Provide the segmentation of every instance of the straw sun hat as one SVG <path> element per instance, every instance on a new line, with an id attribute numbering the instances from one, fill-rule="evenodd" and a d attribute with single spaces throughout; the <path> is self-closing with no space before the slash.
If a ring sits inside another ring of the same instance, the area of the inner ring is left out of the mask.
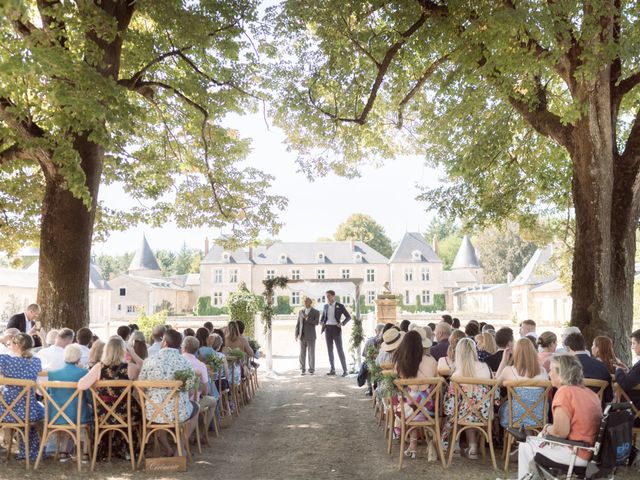
<path id="1" fill-rule="evenodd" d="M 405 332 L 400 331 L 395 328 L 389 328 L 383 335 L 383 342 L 381 346 L 382 350 L 389 352 L 393 351 L 398 348 L 405 334 Z"/>

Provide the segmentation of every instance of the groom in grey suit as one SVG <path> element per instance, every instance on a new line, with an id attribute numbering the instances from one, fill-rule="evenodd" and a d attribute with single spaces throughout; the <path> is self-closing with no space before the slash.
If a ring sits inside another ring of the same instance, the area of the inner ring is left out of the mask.
<path id="1" fill-rule="evenodd" d="M 304 376 L 306 368 L 305 367 L 307 352 L 308 350 L 309 368 L 309 373 L 313 376 L 315 369 L 315 355 L 316 327 L 319 322 L 319 311 L 312 307 L 312 300 L 307 297 L 304 302 L 305 306 L 299 313 L 295 331 L 295 336 L 296 340 L 300 340 L 300 355 L 299 357 L 301 372 Z"/>

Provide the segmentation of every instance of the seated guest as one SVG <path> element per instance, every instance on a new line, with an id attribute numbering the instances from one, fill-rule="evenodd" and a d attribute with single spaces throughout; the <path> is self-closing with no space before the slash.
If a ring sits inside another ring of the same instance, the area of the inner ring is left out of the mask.
<path id="1" fill-rule="evenodd" d="M 454 368 L 455 362 L 455 351 L 458 341 L 464 338 L 467 338 L 465 333 L 460 330 L 454 330 L 449 338 L 449 347 L 446 356 L 440 358 L 437 362 L 437 370 L 439 375 L 446 376 L 450 375 Z"/>
<path id="2" fill-rule="evenodd" d="M 175 373 L 181 371 L 193 371 L 191 364 L 180 353 L 182 338 L 181 334 L 175 330 L 168 330 L 165 334 L 162 348 L 157 354 L 150 357 L 145 360 L 139 376 L 139 380 L 171 381 L 175 380 Z M 198 408 L 197 404 L 189 399 L 189 392 L 180 390 L 177 399 L 166 404 L 163 410 L 165 421 L 174 421 L 175 400 L 179 403 L 178 408 L 179 422 L 187 422 L 186 435 L 183 439 L 183 451 L 187 452 L 186 443 L 197 426 L 197 418 Z M 161 405 L 168 392 L 165 388 L 154 388 L 147 391 L 148 395 L 156 405 Z M 168 442 L 167 435 L 160 433 L 159 440 L 165 450 L 166 456 L 173 456 L 178 454 L 177 450 L 174 451 Z M 153 412 L 152 406 L 148 406 L 149 408 L 146 412 L 147 419 L 151 419 Z"/>
<path id="3" fill-rule="evenodd" d="M 148 357 L 148 350 L 144 334 L 141 331 L 137 330 L 131 334 L 130 339 L 130 344 L 135 352 L 142 361 Z"/>
<path id="4" fill-rule="evenodd" d="M 117 328 L 116 333 L 119 336 L 126 342 L 128 341 L 131 334 L 131 330 L 129 326 L 125 325 L 124 325 Z"/>
<path id="5" fill-rule="evenodd" d="M 454 411 L 455 405 L 454 385 L 451 384 L 445 395 L 444 412 L 447 418 L 442 433 L 442 441 L 445 449 L 449 448 L 454 416 L 459 415 L 467 416 L 471 411 L 470 405 L 477 409 L 477 403 L 487 395 L 488 391 L 486 387 L 475 385 L 463 385 L 462 387 L 466 394 L 462 402 L 457 404 L 458 412 Z M 451 378 L 462 377 L 467 377 L 479 379 L 492 379 L 492 373 L 487 364 L 478 361 L 475 342 L 465 336 L 457 341 L 455 348 L 455 363 Z M 465 452 L 465 456 L 470 459 L 478 459 L 478 451 L 477 432 L 472 429 L 465 430 L 468 447 Z M 482 419 L 472 412 L 465 420 L 472 422 L 484 422 L 488 418 L 490 410 L 493 406 L 492 401 L 485 401 L 479 408 Z M 457 441 L 453 453 L 460 449 Z"/>
<path id="6" fill-rule="evenodd" d="M 480 332 L 480 330 L 478 322 L 474 320 L 472 320 L 466 325 L 465 330 L 465 334 L 470 338 L 474 339 Z"/>
<path id="7" fill-rule="evenodd" d="M 611 384 L 611 376 L 605 364 L 598 360 L 591 357 L 589 353 L 586 349 L 585 340 L 581 333 L 571 333 L 565 338 L 564 345 L 567 351 L 578 359 L 582 366 L 583 370 L 583 375 L 585 379 L 594 379 L 607 381 L 608 385 L 604 391 L 603 402 L 608 403 L 613 400 L 613 392 Z M 598 390 L 596 387 L 593 387 L 594 392 Z"/>
<path id="8" fill-rule="evenodd" d="M 622 363 L 615 355 L 612 340 L 606 336 L 599 336 L 594 338 L 591 351 L 593 357 L 604 363 L 608 369 L 610 374 L 615 375 L 616 365 Z"/>
<path id="9" fill-rule="evenodd" d="M 430 331 L 435 332 L 436 326 L 436 324 L 432 322 L 430 322 L 426 325 L 432 330 Z M 432 338 L 431 336 L 432 341 L 434 340 L 433 336 Z"/>
<path id="10" fill-rule="evenodd" d="M 80 367 L 85 368 L 87 367 L 89 362 L 90 348 L 91 342 L 92 344 L 93 335 L 90 329 L 85 326 L 77 331 L 76 336 L 76 342 L 82 353 L 81 358 L 79 364 Z"/>
<path id="11" fill-rule="evenodd" d="M 246 355 L 247 360 L 253 358 L 254 353 L 248 342 L 248 340 L 240 334 L 237 323 L 234 321 L 230 321 L 228 325 L 228 333 L 225 339 L 225 347 L 227 351 L 233 349 L 239 349 L 243 351 Z"/>
<path id="12" fill-rule="evenodd" d="M 399 327 L 400 331 L 407 333 L 409 331 L 409 327 L 411 323 L 409 320 L 404 319 L 404 320 L 401 321 Z"/>
<path id="13" fill-rule="evenodd" d="M 196 358 L 196 354 L 200 347 L 200 343 L 196 337 L 192 336 L 185 336 L 182 342 L 182 354 L 189 362 L 198 376 L 199 382 L 198 389 L 191 393 L 190 399 L 199 405 L 200 410 L 215 407 L 216 403 L 216 399 L 209 393 L 211 386 L 207 368 L 205 364 Z"/>
<path id="14" fill-rule="evenodd" d="M 218 390 L 223 392 L 229 390 L 228 377 L 229 379 L 229 369 L 226 357 L 221 351 L 224 344 L 223 338 L 214 332 L 207 340 L 207 345 L 211 347 L 216 355 L 220 357 L 223 362 L 223 367 L 214 373 L 214 380 L 217 382 L 216 387 L 220 386 Z M 219 378 L 221 382 L 218 382 Z"/>
<path id="15" fill-rule="evenodd" d="M 189 336 L 193 337 L 195 336 L 195 332 L 194 330 L 190 328 L 186 328 L 183 332 L 183 337 L 189 337 Z"/>
<path id="16" fill-rule="evenodd" d="M 528 336 L 532 338 L 537 341 L 538 336 L 536 332 L 536 321 L 528 319 L 521 322 L 520 327 L 519 333 L 521 338 L 524 338 Z"/>
<path id="17" fill-rule="evenodd" d="M 556 355 L 568 353 L 564 346 L 564 342 L 567 336 L 572 333 L 581 333 L 580 329 L 574 326 L 570 326 L 562 329 L 559 345 L 555 353 Z"/>
<path id="18" fill-rule="evenodd" d="M 153 342 L 151 346 L 149 346 L 147 350 L 148 356 L 151 356 L 159 352 L 161 348 L 163 339 L 166 329 L 164 325 L 157 325 L 153 327 L 152 334 L 152 338 Z"/>
<path id="19" fill-rule="evenodd" d="M 485 332 L 475 336 L 476 345 L 477 343 L 478 357 L 479 361 L 485 362 L 488 357 L 496 352 L 497 348 L 494 337 L 492 334 Z"/>
<path id="20" fill-rule="evenodd" d="M 404 337 L 396 351 L 394 356 L 395 362 L 394 368 L 397 372 L 399 378 L 403 379 L 426 378 L 432 378 L 436 376 L 436 361 L 429 355 L 424 353 L 431 348 L 431 342 L 421 328 L 408 332 Z M 404 455 L 412 458 L 416 458 L 416 451 L 418 435 L 418 428 L 413 428 L 409 431 L 410 439 L 409 445 Z M 410 393 L 418 405 L 429 395 L 428 385 L 420 385 L 415 387 L 411 387 Z M 407 414 L 411 414 L 411 411 L 416 407 L 412 404 L 407 404 L 405 408 L 408 410 Z M 419 421 L 426 419 L 422 413 L 415 418 Z M 433 405 L 429 406 L 427 403 L 427 409 L 433 410 Z"/>
<path id="21" fill-rule="evenodd" d="M 102 340 L 98 339 L 93 342 L 89 353 L 88 368 L 90 369 L 99 362 L 102 356 L 104 350 L 105 344 Z"/>
<path id="22" fill-rule="evenodd" d="M 378 348 L 382 340 L 382 335 L 385 324 L 380 323 L 375 326 L 374 335 L 368 338 L 367 339 L 364 344 L 361 355 L 362 357 L 366 357 L 367 352 L 371 346 Z"/>
<path id="23" fill-rule="evenodd" d="M 572 447 L 554 444 L 546 443 L 544 437 L 548 435 L 570 440 L 585 442 L 590 445 L 594 444 L 602 416 L 602 412 L 600 400 L 594 392 L 584 386 L 582 367 L 576 356 L 568 355 L 558 355 L 552 357 L 549 375 L 553 386 L 558 389 L 552 401 L 553 423 L 546 425 L 538 436 L 528 436 L 525 442 L 519 443 L 518 456 L 518 478 L 524 478 L 530 470 L 530 464 L 536 453 L 540 453 L 553 462 L 569 466 L 572 458 Z M 579 449 L 575 465 L 579 467 L 586 466 L 590 457 L 590 452 Z"/>
<path id="24" fill-rule="evenodd" d="M 443 357 L 445 357 L 447 354 L 449 346 L 449 338 L 452 332 L 452 329 L 450 323 L 443 321 L 438 324 L 435 329 L 434 334 L 438 345 L 433 346 L 431 350 L 431 354 L 436 361 Z"/>
<path id="25" fill-rule="evenodd" d="M 513 330 L 508 327 L 502 327 L 496 332 L 495 339 L 497 347 L 497 351 L 493 354 L 487 357 L 485 361 L 493 373 L 496 372 L 499 367 L 502 360 L 503 353 L 506 348 L 512 346 L 514 338 Z"/>
<path id="26" fill-rule="evenodd" d="M 214 328 L 213 323 L 209 321 L 205 322 L 204 321 L 203 327 L 207 329 L 211 335 L 212 332 L 213 334 Z"/>
<path id="27" fill-rule="evenodd" d="M 137 380 L 143 361 L 137 355 L 132 347 L 124 342 L 120 336 L 115 335 L 109 338 L 106 345 L 102 342 L 103 346 L 101 358 L 95 362 L 91 370 L 78 381 L 78 389 L 87 390 L 93 386 L 100 380 Z M 95 391 L 107 406 L 113 404 L 122 393 L 122 388 L 106 387 L 100 387 Z M 120 458 L 125 458 L 129 455 L 126 440 L 120 435 L 113 435 L 113 450 Z M 138 401 L 131 401 L 131 422 L 138 422 L 141 418 L 141 411 Z M 102 459 L 106 456 L 108 444 L 108 436 L 104 436 L 99 447 L 99 454 L 98 458 Z M 116 406 L 115 413 L 123 418 L 127 416 L 127 406 L 125 402 L 121 402 Z M 101 422 L 107 415 L 107 410 L 98 402 L 97 415 Z M 117 420 L 110 415 L 107 422 L 116 424 Z M 128 352 L 129 364 L 124 360 Z"/>
<path id="28" fill-rule="evenodd" d="M 620 363 L 616 364 L 615 378 L 617 383 L 625 392 L 633 403 L 635 407 L 640 408 L 640 391 L 632 389 L 640 384 L 640 358 L 633 366 L 630 370 L 624 364 Z M 636 356 L 640 357 L 640 329 L 634 331 L 631 335 L 631 345 L 632 351 Z M 640 427 L 640 419 L 636 419 L 633 426 Z"/>
<path id="29" fill-rule="evenodd" d="M 383 339 L 378 356 L 376 358 L 376 364 L 379 365 L 393 363 L 393 353 L 399 346 L 405 334 L 405 332 L 400 331 L 397 327 L 393 326 L 392 327 L 383 332 Z"/>
<path id="30" fill-rule="evenodd" d="M 64 328 L 59 330 L 54 344 L 46 348 L 41 349 L 36 355 L 42 361 L 42 370 L 48 371 L 61 369 L 65 366 L 64 355 L 64 351 L 65 347 L 73 342 L 74 336 L 74 331 L 68 328 Z"/>
<path id="31" fill-rule="evenodd" d="M 10 354 L 11 350 L 11 344 L 16 335 L 21 333 L 19 329 L 15 328 L 8 328 L 3 332 L 3 336 L 0 340 L 0 354 Z"/>
<path id="32" fill-rule="evenodd" d="M 511 362 L 511 348 L 505 349 L 502 360 L 497 372 L 497 380 L 501 383 L 514 380 L 548 380 L 547 371 L 540 365 L 537 352 L 528 338 L 524 337 L 516 342 L 513 349 L 513 365 L 509 366 Z M 512 402 L 512 419 L 514 423 L 520 423 L 525 426 L 531 426 L 542 421 L 544 416 L 543 407 L 543 402 L 539 401 L 545 390 L 541 387 L 516 387 L 515 392 L 528 407 L 536 405 L 530 417 L 523 418 L 525 411 L 524 406 L 518 401 Z M 505 428 L 509 426 L 508 403 L 502 403 L 499 412 L 500 424 Z"/>
<path id="33" fill-rule="evenodd" d="M 64 350 L 64 358 L 65 364 L 62 369 L 48 371 L 48 381 L 77 382 L 87 374 L 87 370 L 79 366 L 83 352 L 78 344 L 68 344 Z M 48 391 L 52 399 L 58 407 L 62 407 L 77 390 L 74 388 L 52 388 Z M 91 395 L 87 392 L 79 397 L 81 404 L 81 415 L 80 424 L 92 423 L 93 416 Z M 60 447 L 60 457 L 61 463 L 69 459 L 72 452 L 73 442 L 64 434 Z M 78 396 L 64 409 L 64 414 L 73 422 L 77 422 Z M 54 424 L 68 424 L 67 419 L 62 415 L 58 415 L 60 410 L 52 404 L 49 410 L 49 422 L 55 417 Z M 83 461 L 89 461 L 89 444 L 88 439 L 83 439 Z"/>
<path id="34" fill-rule="evenodd" d="M 453 323 L 453 319 L 451 315 L 447 314 L 443 314 L 442 317 L 442 322 L 448 323 L 447 324 L 451 327 Z"/>
<path id="35" fill-rule="evenodd" d="M 544 331 L 539 337 L 537 341 L 540 351 L 538 354 L 538 358 L 540 363 L 547 372 L 549 372 L 550 366 L 550 362 L 551 358 L 556 351 L 557 345 L 557 337 L 555 333 L 548 331 Z"/>
<path id="36" fill-rule="evenodd" d="M 29 334 L 17 332 L 8 343 L 9 354 L 0 354 L 0 376 L 13 379 L 36 381 L 39 373 L 42 369 L 40 359 L 32 356 L 30 351 L 33 347 L 33 339 Z M 33 388 L 29 393 L 29 422 L 37 422 L 44 419 L 44 406 L 36 400 L 35 392 Z M 29 438 L 29 458 L 33 460 L 37 459 L 40 442 L 36 427 L 31 427 Z M 22 387 L 16 386 L 6 386 L 2 393 L 4 401 L 10 406 L 22 391 Z M 12 409 L 22 421 L 26 420 L 26 396 L 22 396 Z M 21 439 L 19 445 L 19 458 L 25 458 L 25 446 Z M 9 414 L 3 421 L 11 424 L 16 421 Z M 5 413 L 5 407 L 0 403 L 0 414 Z"/>
<path id="37" fill-rule="evenodd" d="M 222 346 L 221 344 L 220 348 L 216 348 L 216 350 L 221 352 L 224 350 L 225 346 L 225 334 L 223 330 L 221 329 L 213 329 L 212 333 L 215 334 L 216 334 L 221 337 L 222 341 Z"/>
<path id="38" fill-rule="evenodd" d="M 452 319 L 452 323 L 451 325 L 453 329 L 460 329 L 461 325 L 461 323 L 459 319 L 455 317 Z"/>
<path id="39" fill-rule="evenodd" d="M 495 333 L 496 333 L 495 329 L 493 326 L 493 325 L 487 323 L 482 326 L 481 331 L 483 333 L 489 333 L 493 335 L 495 338 Z"/>
<path id="40" fill-rule="evenodd" d="M 203 327 L 199 327 L 195 333 L 195 337 L 199 343 L 199 347 L 196 356 L 200 361 L 204 361 L 207 356 L 214 353 L 214 349 L 208 345 L 208 340 L 210 335 L 209 330 Z"/>

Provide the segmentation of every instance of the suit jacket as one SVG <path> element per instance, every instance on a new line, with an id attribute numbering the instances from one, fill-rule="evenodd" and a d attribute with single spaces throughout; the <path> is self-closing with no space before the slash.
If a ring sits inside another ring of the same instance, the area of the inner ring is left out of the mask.
<path id="1" fill-rule="evenodd" d="M 610 403 L 613 399 L 613 391 L 611 385 L 611 376 L 605 364 L 601 361 L 592 357 L 585 353 L 576 354 L 576 357 L 582 365 L 585 378 L 592 379 L 604 380 L 608 382 L 608 386 L 604 389 L 603 399 L 604 403 Z M 593 390 L 598 390 L 594 388 Z"/>
<path id="2" fill-rule="evenodd" d="M 346 325 L 351 318 L 351 317 L 344 305 L 338 302 L 335 302 L 335 310 L 334 312 L 336 321 L 342 325 Z M 322 332 L 324 332 L 328 318 L 328 309 L 329 305 L 325 304 L 323 309 L 323 313 L 320 321 L 322 324 Z M 345 319 L 343 322 L 341 319 L 343 316 Z"/>
<path id="3" fill-rule="evenodd" d="M 626 373 L 621 369 L 616 369 L 615 375 L 616 381 L 618 384 L 629 396 L 634 405 L 638 408 L 640 408 L 640 392 L 632 389 L 640 383 L 640 361 L 637 361 L 635 365 Z M 639 420 L 635 421 L 639 423 Z"/>
<path id="4" fill-rule="evenodd" d="M 6 328 L 16 328 L 23 333 L 25 333 L 33 327 L 34 323 L 26 319 L 26 315 L 24 313 L 20 313 L 12 316 L 9 320 Z M 38 335 L 34 335 L 32 336 L 34 343 L 34 348 L 42 347 L 42 341 Z"/>
<path id="5" fill-rule="evenodd" d="M 309 312 L 308 316 L 305 319 L 305 310 L 304 308 L 299 312 L 295 332 L 295 336 L 305 341 L 316 341 L 316 330 L 315 328 L 318 324 L 320 315 L 318 310 L 312 307 Z"/>
<path id="6" fill-rule="evenodd" d="M 436 345 L 431 347 L 430 354 L 436 361 L 440 358 L 445 357 L 447 354 L 449 343 L 448 339 L 446 339 Z"/>

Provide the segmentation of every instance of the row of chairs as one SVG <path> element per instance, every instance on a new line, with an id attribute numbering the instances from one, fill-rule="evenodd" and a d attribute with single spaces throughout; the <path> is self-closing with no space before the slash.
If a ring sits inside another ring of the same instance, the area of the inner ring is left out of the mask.
<path id="1" fill-rule="evenodd" d="M 180 456 L 192 454 L 187 441 L 187 453 L 183 451 L 181 439 L 185 436 L 186 422 L 180 424 L 177 399 L 182 385 L 182 381 L 137 381 L 119 380 L 99 381 L 89 390 L 93 403 L 94 421 L 90 424 L 82 423 L 82 405 L 81 396 L 85 392 L 78 390 L 76 382 L 44 381 L 35 381 L 6 378 L 0 378 L 0 428 L 10 432 L 7 448 L 7 461 L 11 457 L 13 439 L 17 437 L 22 440 L 27 451 L 25 456 L 26 468 L 30 468 L 28 449 L 32 426 L 40 431 L 40 447 L 34 468 L 38 469 L 44 457 L 46 444 L 52 438 L 60 439 L 63 435 L 71 438 L 77 451 L 77 469 L 81 471 L 82 457 L 80 453 L 82 438 L 88 443 L 90 451 L 92 443 L 91 470 L 95 469 L 99 445 L 105 434 L 108 439 L 108 459 L 112 456 L 111 443 L 114 435 L 122 435 L 128 447 L 132 470 L 136 470 L 136 458 L 132 431 L 137 430 L 139 440 L 137 462 L 139 468 L 144 459 L 146 445 L 155 434 L 165 431 L 175 443 Z M 220 411 L 222 416 L 231 416 L 230 395 L 235 403 L 235 414 L 248 403 L 258 387 L 257 370 L 249 368 L 238 385 L 230 378 L 230 391 L 220 391 Z M 208 428 L 213 420 L 215 435 L 220 435 L 214 407 L 199 410 L 198 427 L 195 432 L 198 449 L 201 453 L 201 436 L 209 445 Z M 45 409 L 44 419 L 36 422 L 30 422 L 31 395 L 34 391 L 42 396 Z M 106 404 L 98 394 L 98 390 L 106 388 L 118 389 L 120 393 L 116 400 Z M 73 392 L 61 406 L 50 393 L 56 389 L 65 389 Z M 164 389 L 167 393 L 159 404 L 149 396 L 149 389 Z M 17 389 L 17 396 L 8 404 L 1 392 L 7 386 Z M 131 406 L 134 401 L 138 402 L 143 413 L 139 422 L 132 419 Z M 25 406 L 25 416 L 19 415 L 15 408 L 23 401 Z M 74 415 L 69 415 L 66 411 L 74 401 L 78 404 Z M 172 420 L 163 410 L 173 403 Z M 126 415 L 119 414 L 122 405 L 126 405 Z M 104 413 L 98 416 L 99 408 Z"/>
<path id="2" fill-rule="evenodd" d="M 441 436 L 444 417 L 442 407 L 446 381 L 443 377 L 404 380 L 398 379 L 393 382 L 399 391 L 398 395 L 400 434 L 400 453 L 398 467 L 402 469 L 405 443 L 410 429 L 419 428 L 425 436 L 429 434 L 435 443 L 438 455 L 445 469 L 451 464 L 453 455 L 453 446 L 465 430 L 474 429 L 479 433 L 481 453 L 486 458 L 485 445 L 488 444 L 494 471 L 497 467 L 493 445 L 494 424 L 494 400 L 498 395 L 500 386 L 496 380 L 459 377 L 451 379 L 454 397 L 454 414 L 448 459 L 444 455 Z M 539 432 L 548 421 L 551 382 L 544 380 L 519 380 L 505 382 L 507 409 L 509 427 L 519 429 L 526 422 L 525 426 L 528 431 Z M 374 409 L 379 425 L 384 424 L 384 429 L 388 454 L 392 451 L 393 430 L 396 420 L 394 401 L 392 397 L 383 398 L 381 403 L 374 394 Z M 601 400 L 608 383 L 604 381 L 587 379 L 585 385 L 595 388 Z M 509 453 L 513 442 L 512 437 L 505 432 L 504 444 L 504 469 L 507 470 L 509 465 Z M 523 388 L 536 388 L 540 390 L 540 394 L 533 403 L 527 402 L 522 396 Z M 484 393 L 481 399 L 470 403 L 467 395 L 470 388 L 483 388 Z M 417 401 L 411 393 L 418 387 L 426 385 L 429 389 L 429 395 Z M 621 388 L 615 388 L 618 401 L 630 401 L 627 395 Z M 382 364 L 383 375 L 395 375 L 391 364 Z M 491 405 L 485 417 L 480 410 L 486 401 Z M 640 433 L 640 428 L 633 428 L 634 440 Z M 467 407 L 465 413 L 461 413 L 460 407 L 464 401 Z M 634 407 L 636 419 L 640 419 L 640 410 Z"/>

